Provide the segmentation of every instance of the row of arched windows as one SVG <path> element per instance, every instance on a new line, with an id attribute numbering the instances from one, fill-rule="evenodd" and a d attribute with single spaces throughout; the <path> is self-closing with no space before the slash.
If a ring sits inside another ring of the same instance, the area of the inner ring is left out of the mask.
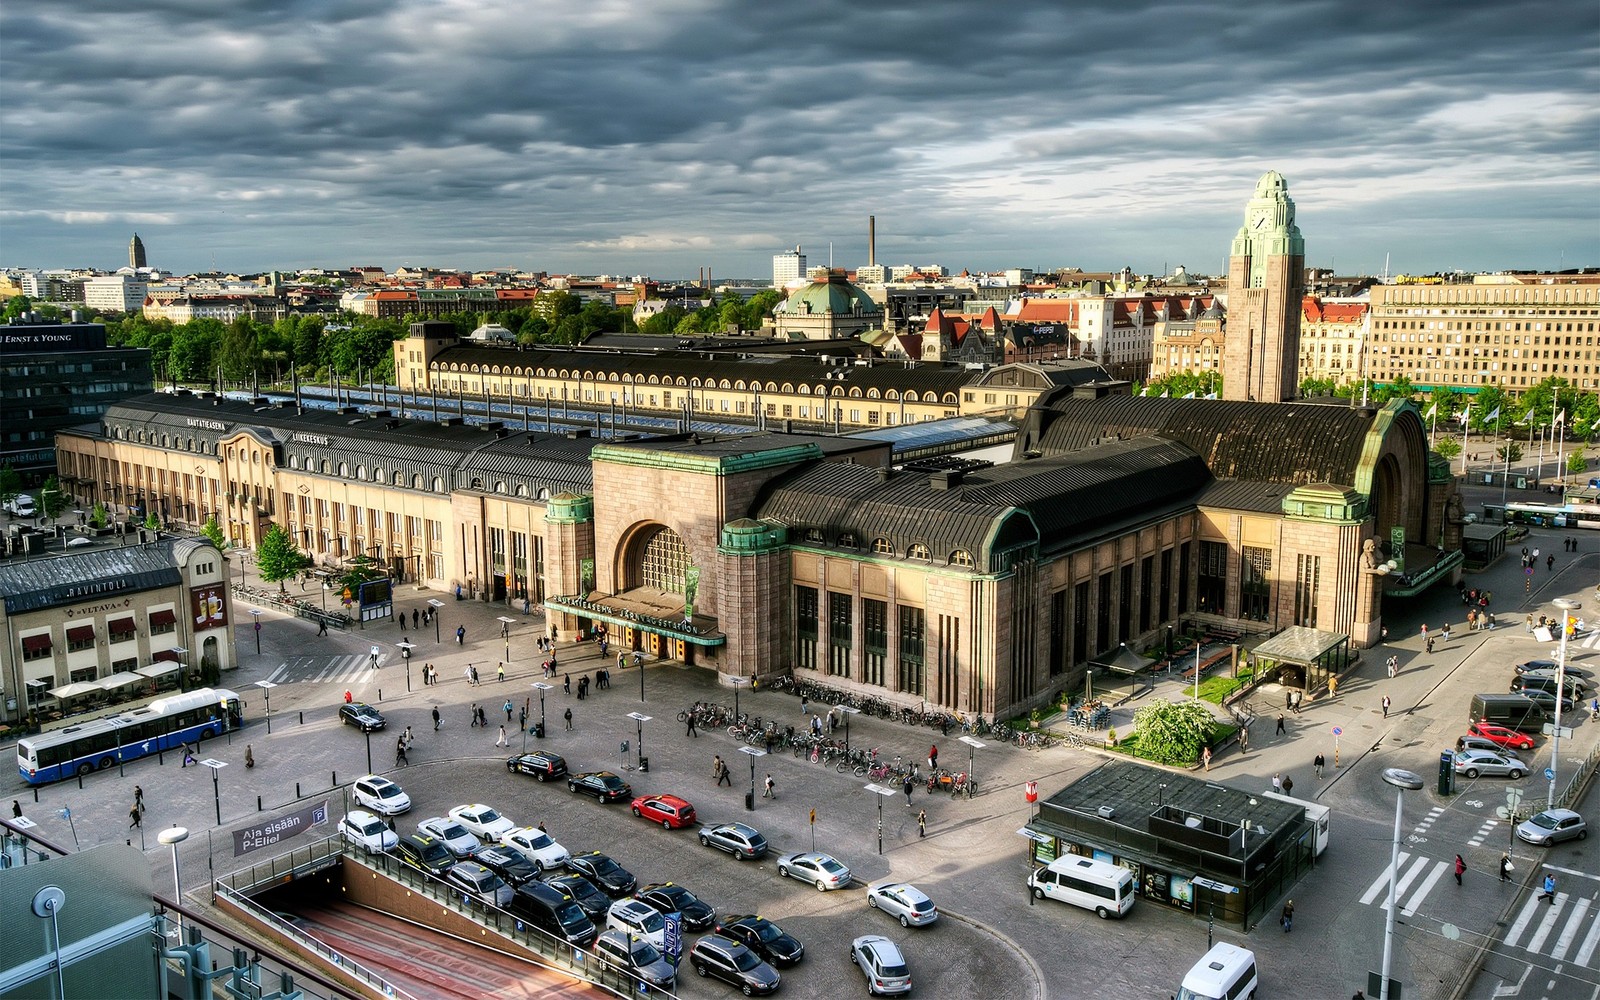
<path id="1" fill-rule="evenodd" d="M 957 548 L 949 552 L 944 560 L 946 565 L 967 568 L 971 568 L 976 564 L 973 556 L 965 549 Z M 930 548 L 924 543 L 911 543 L 904 553 L 906 559 L 928 562 L 933 562 L 933 557 Z M 872 553 L 877 555 L 896 556 L 896 550 L 892 541 L 885 536 L 876 536 L 869 545 Z M 834 544 L 841 548 L 858 548 L 859 544 L 855 533 L 846 531 L 837 536 Z M 806 543 L 825 544 L 823 532 L 816 528 L 809 528 L 802 534 Z"/>
<path id="2" fill-rule="evenodd" d="M 816 385 L 770 382 L 721 379 L 701 379 L 697 377 L 651 375 L 637 378 L 624 378 L 617 373 L 558 369 L 531 369 L 470 364 L 449 363 L 432 365 L 432 371 L 527 378 L 542 378 L 614 383 L 624 385 L 661 385 L 724 390 L 891 400 L 896 401 L 956 404 L 958 400 L 955 393 L 919 392 L 914 390 L 900 391 L 893 388 L 881 391 L 874 386 L 863 390 L 860 386 Z"/>

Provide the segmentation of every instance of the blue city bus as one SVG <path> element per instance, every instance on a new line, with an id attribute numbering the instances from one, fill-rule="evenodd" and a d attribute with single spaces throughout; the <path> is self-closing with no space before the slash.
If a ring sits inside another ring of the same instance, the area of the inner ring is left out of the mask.
<path id="1" fill-rule="evenodd" d="M 205 688 L 157 699 L 140 708 L 77 723 L 18 741 L 19 774 L 29 785 L 40 785 L 105 768 L 229 732 L 242 726 L 243 710 L 239 696 L 232 690 Z"/>

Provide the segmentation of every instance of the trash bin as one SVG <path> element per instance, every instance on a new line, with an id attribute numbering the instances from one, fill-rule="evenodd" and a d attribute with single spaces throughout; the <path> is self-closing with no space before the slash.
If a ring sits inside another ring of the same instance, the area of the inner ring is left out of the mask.
<path id="1" fill-rule="evenodd" d="M 1438 784 L 1438 792 L 1442 795 L 1449 795 L 1455 792 L 1454 752 L 1450 751 L 1443 751 L 1440 757 Z"/>
<path id="2" fill-rule="evenodd" d="M 537 722 L 532 728 L 533 733 L 537 739 L 543 739 L 545 736 L 545 727 L 543 722 Z"/>
<path id="3" fill-rule="evenodd" d="M 639 769 L 641 773 L 648 773 L 650 769 L 649 766 L 649 758 L 642 756 L 640 758 Z"/>
<path id="4" fill-rule="evenodd" d="M 754 795 L 753 791 L 746 791 L 744 797 L 746 811 L 754 811 Z"/>

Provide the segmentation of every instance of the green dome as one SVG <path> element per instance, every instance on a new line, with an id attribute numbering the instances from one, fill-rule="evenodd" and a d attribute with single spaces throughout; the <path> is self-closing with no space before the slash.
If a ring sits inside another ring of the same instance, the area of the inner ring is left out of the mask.
<path id="1" fill-rule="evenodd" d="M 878 315 L 882 311 L 864 290 L 846 280 L 842 271 L 829 273 L 826 279 L 814 281 L 806 287 L 795 292 L 775 309 L 775 313 L 796 317 L 826 315 Z"/>

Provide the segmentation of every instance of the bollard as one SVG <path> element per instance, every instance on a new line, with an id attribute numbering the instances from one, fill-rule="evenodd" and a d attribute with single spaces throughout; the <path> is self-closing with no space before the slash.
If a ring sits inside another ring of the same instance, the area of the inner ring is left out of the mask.
<path id="1" fill-rule="evenodd" d="M 262 796 L 258 794 L 257 798 L 258 802 L 258 812 L 263 811 L 262 800 Z"/>
<path id="2" fill-rule="evenodd" d="M 299 713 L 299 724 L 304 725 L 304 714 L 302 709 Z"/>
<path id="3" fill-rule="evenodd" d="M 299 782 L 296 782 L 296 791 L 295 796 L 297 800 L 302 798 L 301 786 Z"/>
<path id="4" fill-rule="evenodd" d="M 36 805 L 39 801 L 39 789 L 36 785 L 33 789 L 33 798 Z"/>
<path id="5" fill-rule="evenodd" d="M 336 771 L 331 773 L 331 788 L 337 788 L 338 786 L 337 776 Z"/>
<path id="6" fill-rule="evenodd" d="M 82 790 L 84 786 L 83 783 L 83 773 L 80 771 L 77 775 L 77 781 L 79 789 Z"/>
<path id="7" fill-rule="evenodd" d="M 382 689 L 380 687 L 377 692 L 377 700 L 382 701 L 383 699 Z"/>

